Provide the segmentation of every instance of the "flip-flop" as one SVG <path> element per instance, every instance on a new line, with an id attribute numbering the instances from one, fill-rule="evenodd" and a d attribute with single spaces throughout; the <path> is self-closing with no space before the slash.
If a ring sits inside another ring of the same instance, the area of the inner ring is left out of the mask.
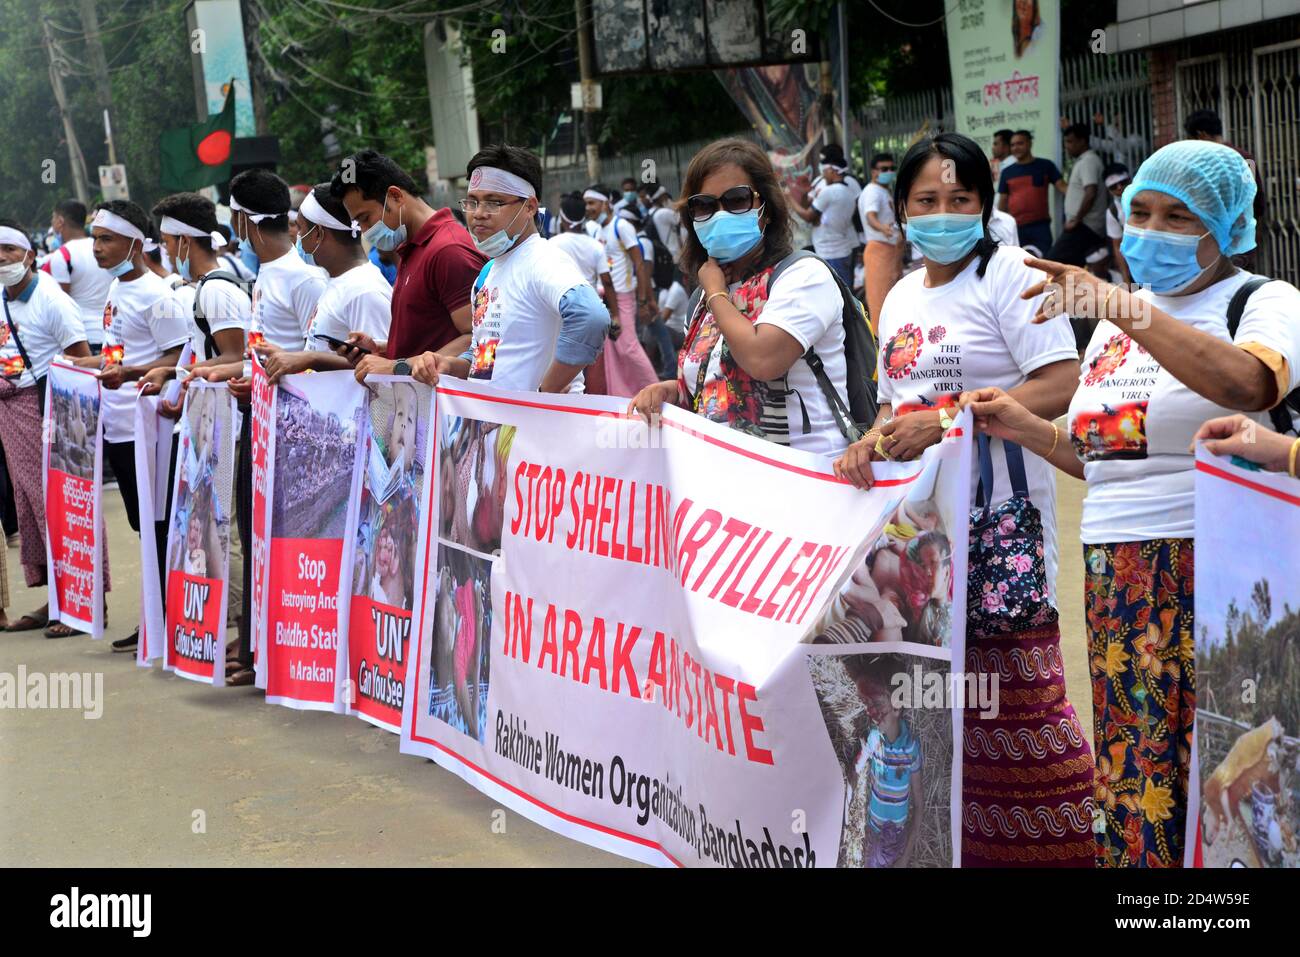
<path id="1" fill-rule="evenodd" d="M 4 627 L 5 632 L 18 632 L 42 629 L 49 625 L 48 615 L 40 615 L 36 613 L 26 613 L 15 621 L 9 621 Z"/>
<path id="2" fill-rule="evenodd" d="M 226 684 L 229 686 L 248 686 L 253 684 L 255 679 L 255 673 L 253 667 L 246 667 L 226 676 Z"/>
<path id="3" fill-rule="evenodd" d="M 70 637 L 83 634 L 81 631 L 74 629 L 67 625 L 61 622 L 55 622 L 45 629 L 44 636 L 52 639 L 66 637 Z"/>

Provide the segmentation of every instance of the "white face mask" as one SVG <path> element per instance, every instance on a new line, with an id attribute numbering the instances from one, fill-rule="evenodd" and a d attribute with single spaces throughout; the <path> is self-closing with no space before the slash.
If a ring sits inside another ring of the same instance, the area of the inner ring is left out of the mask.
<path id="1" fill-rule="evenodd" d="M 2 266 L 0 266 L 0 286 L 12 286 L 22 281 L 27 275 L 29 268 L 25 260 L 20 261 Z"/>

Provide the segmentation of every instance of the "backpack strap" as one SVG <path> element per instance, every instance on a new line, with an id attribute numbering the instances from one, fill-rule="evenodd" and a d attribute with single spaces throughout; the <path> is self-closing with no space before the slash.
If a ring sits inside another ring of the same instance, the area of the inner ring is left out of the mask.
<path id="1" fill-rule="evenodd" d="M 70 277 L 73 270 L 73 265 L 69 250 L 66 245 L 63 245 L 58 248 L 67 267 Z"/>
<path id="2" fill-rule="evenodd" d="M 1241 285 L 1231 298 L 1227 311 L 1227 323 L 1229 336 L 1234 342 L 1249 298 L 1259 289 L 1271 281 L 1270 277 L 1257 275 Z M 1290 396 L 1283 396 L 1277 404 L 1268 410 L 1273 429 L 1280 434 L 1288 434 L 1295 428 L 1288 410 Z"/>
<path id="3" fill-rule="evenodd" d="M 25 370 L 31 370 L 33 377 L 36 373 L 16 327 L 11 317 L 8 303 L 9 298 L 6 290 L 0 298 L 3 302 L 3 307 L 6 324 L 24 363 Z M 35 276 L 31 281 L 36 282 Z"/>
<path id="4" fill-rule="evenodd" d="M 203 335 L 206 358 L 214 358 L 218 353 L 215 339 L 211 331 L 210 324 L 201 304 L 201 293 L 204 286 L 211 279 L 221 280 L 233 283 L 242 290 L 245 283 L 234 273 L 222 270 L 213 270 L 200 278 L 196 284 L 193 311 L 195 322 Z"/>
<path id="5" fill-rule="evenodd" d="M 858 441 L 864 433 L 855 421 L 846 401 L 842 398 L 831 381 L 822 361 L 811 345 L 802 356 L 811 371 L 831 410 L 841 434 L 851 443 Z M 852 297 L 852 292 L 846 289 L 841 277 L 813 252 L 808 250 L 797 250 L 776 264 L 768 281 L 768 296 L 777 279 L 791 265 L 798 261 L 811 258 L 822 262 L 835 281 L 845 306 Z"/>

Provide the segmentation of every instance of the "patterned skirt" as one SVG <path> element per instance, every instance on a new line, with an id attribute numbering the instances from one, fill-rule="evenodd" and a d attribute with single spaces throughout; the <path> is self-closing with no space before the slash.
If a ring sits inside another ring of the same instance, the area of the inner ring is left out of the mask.
<path id="1" fill-rule="evenodd" d="M 1154 541 L 1085 546 L 1085 601 L 1093 691 L 1097 821 L 1095 830 L 1097 865 L 1120 867 L 1178 867 L 1182 866 L 1195 698 L 1193 634 L 1194 565 L 1191 539 L 1163 539 Z"/>
<path id="2" fill-rule="evenodd" d="M 1092 838 L 1094 761 L 1079 721 L 1066 696 L 1058 624 L 1052 624 L 1005 636 L 971 636 L 967 638 L 966 669 L 968 675 L 988 675 L 993 707 L 981 708 L 968 687 L 964 720 L 962 782 L 962 867 L 1093 867 L 1094 843 Z"/>

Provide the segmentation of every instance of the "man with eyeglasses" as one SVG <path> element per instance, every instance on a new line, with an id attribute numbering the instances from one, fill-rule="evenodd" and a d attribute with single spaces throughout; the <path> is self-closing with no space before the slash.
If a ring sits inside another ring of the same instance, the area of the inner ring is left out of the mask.
<path id="1" fill-rule="evenodd" d="M 330 182 L 330 194 L 342 201 L 351 220 L 358 224 L 369 247 L 396 253 L 398 264 L 392 294 L 390 327 L 387 340 L 378 342 L 358 329 L 348 339 L 351 348 L 338 350 L 354 363 L 359 380 L 367 374 L 409 374 L 409 358 L 431 350 L 457 356 L 469 345 L 471 287 L 485 260 L 449 209 L 434 210 L 420 195 L 412 178 L 390 158 L 371 149 L 346 157 Z"/>
<path id="2" fill-rule="evenodd" d="M 874 334 L 885 298 L 902 274 L 902 235 L 897 225 L 892 196 L 892 187 L 895 177 L 895 160 L 891 153 L 878 153 L 873 157 L 870 170 L 871 180 L 858 199 L 858 209 L 866 240 L 863 255 L 864 279 L 869 320 Z"/>
<path id="3" fill-rule="evenodd" d="M 434 386 L 442 375 L 483 380 L 505 389 L 557 393 L 583 391 L 582 371 L 599 353 L 611 320 L 607 310 L 568 254 L 539 235 L 536 219 L 542 182 L 541 162 L 533 153 L 517 147 L 502 145 L 483 148 L 468 162 L 469 190 L 461 205 L 476 247 L 490 259 L 473 284 L 471 346 L 457 357 L 427 351 L 411 361 L 413 377 Z"/>

